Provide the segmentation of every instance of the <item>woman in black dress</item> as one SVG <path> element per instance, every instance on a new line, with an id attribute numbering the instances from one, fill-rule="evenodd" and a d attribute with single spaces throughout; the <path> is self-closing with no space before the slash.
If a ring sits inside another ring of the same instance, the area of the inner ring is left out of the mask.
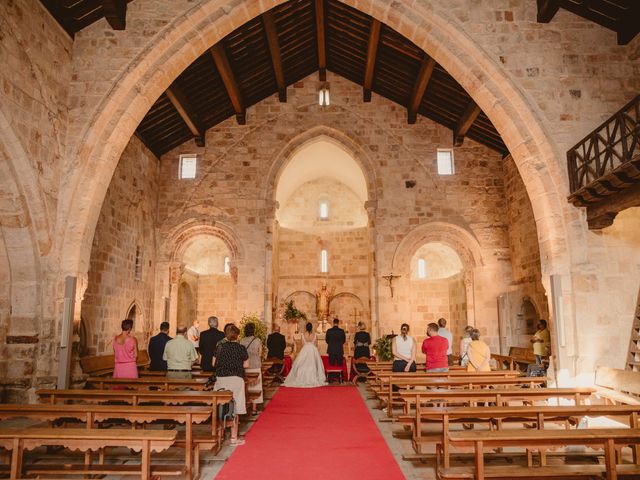
<path id="1" fill-rule="evenodd" d="M 370 349 L 371 339 L 370 335 L 366 330 L 366 326 L 363 322 L 359 322 L 358 327 L 359 331 L 355 334 L 354 339 L 354 358 L 357 359 L 364 357 L 368 359 L 370 358 Z"/>

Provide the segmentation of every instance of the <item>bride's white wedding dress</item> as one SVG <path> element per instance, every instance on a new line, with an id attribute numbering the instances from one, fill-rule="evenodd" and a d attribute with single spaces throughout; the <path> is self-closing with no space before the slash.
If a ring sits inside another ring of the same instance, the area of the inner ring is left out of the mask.
<path id="1" fill-rule="evenodd" d="M 314 387 L 318 387 L 326 385 L 324 368 L 322 360 L 318 350 L 315 344 L 316 336 L 314 333 L 308 342 L 307 342 L 303 334 L 303 345 L 293 364 L 291 371 L 289 372 L 283 385 L 287 387 L 309 388 Z"/>

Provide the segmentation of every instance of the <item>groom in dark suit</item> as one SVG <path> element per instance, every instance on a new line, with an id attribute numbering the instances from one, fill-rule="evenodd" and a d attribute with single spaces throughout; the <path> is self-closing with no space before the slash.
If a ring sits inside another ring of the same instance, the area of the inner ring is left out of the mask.
<path id="1" fill-rule="evenodd" d="M 328 345 L 327 351 L 329 359 L 329 364 L 333 366 L 342 366 L 344 354 L 343 346 L 346 341 L 345 331 L 339 327 L 339 319 L 334 317 L 333 323 L 333 327 L 327 330 L 325 339 Z"/>

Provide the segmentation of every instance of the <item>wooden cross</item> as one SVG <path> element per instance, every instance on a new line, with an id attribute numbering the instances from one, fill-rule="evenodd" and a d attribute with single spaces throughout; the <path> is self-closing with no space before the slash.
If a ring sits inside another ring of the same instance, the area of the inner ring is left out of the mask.
<path id="1" fill-rule="evenodd" d="M 361 315 L 357 308 L 355 306 L 353 310 L 353 311 L 354 312 L 349 315 L 354 318 L 354 324 L 356 324 L 357 326 L 358 320 Z"/>
<path id="2" fill-rule="evenodd" d="M 400 278 L 400 275 L 393 275 L 393 273 L 388 274 L 390 275 L 382 276 L 385 280 L 387 280 L 390 291 L 390 294 L 393 299 L 393 292 L 394 294 L 393 285 L 393 280 L 397 278 Z"/>

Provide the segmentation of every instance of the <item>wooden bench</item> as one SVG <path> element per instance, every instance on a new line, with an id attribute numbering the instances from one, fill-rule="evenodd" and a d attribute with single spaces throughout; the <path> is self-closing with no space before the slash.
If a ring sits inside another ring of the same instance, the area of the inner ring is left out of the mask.
<path id="1" fill-rule="evenodd" d="M 79 358 L 79 362 L 83 373 L 92 376 L 97 376 L 113 374 L 114 366 L 114 355 L 109 355 L 91 356 Z M 146 350 L 139 350 L 137 356 L 136 363 L 139 368 L 147 367 L 150 363 L 150 358 Z"/>
<path id="2" fill-rule="evenodd" d="M 526 372 L 529 365 L 536 363 L 536 358 L 531 347 L 510 347 L 508 356 L 512 358 L 517 367 L 521 370 Z"/>
<path id="3" fill-rule="evenodd" d="M 69 449 L 85 452 L 92 451 L 98 451 L 108 447 L 124 447 L 137 451 L 141 451 L 141 464 L 137 466 L 128 466 L 129 473 L 138 473 L 143 480 L 147 480 L 151 478 L 152 469 L 150 460 L 151 452 L 159 452 L 167 449 L 175 443 L 176 431 L 154 430 L 66 429 L 34 428 L 20 428 L 18 429 L 0 429 L 0 447 L 11 451 L 10 479 L 22 478 L 24 451 L 46 446 L 62 446 Z M 89 472 L 93 474 L 108 474 L 114 470 L 111 465 L 90 465 L 90 457 L 85 457 L 85 464 L 76 466 L 68 465 L 39 465 L 34 468 L 42 475 L 85 475 Z M 184 474 L 180 468 L 179 475 Z"/>
<path id="4" fill-rule="evenodd" d="M 452 422 L 470 424 L 487 423 L 500 431 L 503 423 L 533 423 L 537 429 L 544 429 L 546 422 L 561 422 L 568 426 L 570 422 L 575 424 L 581 418 L 587 416 L 606 416 L 625 417 L 628 426 L 632 428 L 639 428 L 640 406 L 620 405 L 613 406 L 603 405 L 548 406 L 548 405 L 490 407 L 434 407 L 422 408 L 418 405 L 416 409 L 416 415 L 399 417 L 399 423 L 411 425 L 413 448 L 418 453 L 422 453 L 422 446 L 426 443 L 433 443 L 433 435 L 422 436 L 422 425 L 429 422 L 434 422 L 442 425 L 442 431 L 436 443 L 441 445 L 443 463 L 445 467 L 450 467 L 450 451 L 448 439 Z M 634 448 L 634 458 L 639 453 Z"/>
<path id="5" fill-rule="evenodd" d="M 105 377 L 89 377 L 86 381 L 86 385 L 99 389 L 110 389 L 118 387 L 123 387 L 127 389 L 148 390 L 152 389 L 161 390 L 189 389 L 190 390 L 203 390 L 208 378 L 198 378 L 186 379 L 168 378 L 165 376 L 153 376 L 151 377 L 145 377 L 128 379 Z"/>
<path id="6" fill-rule="evenodd" d="M 189 479 L 195 463 L 195 471 L 199 473 L 199 448 L 219 450 L 218 437 L 207 436 L 195 439 L 192 426 L 206 422 L 211 418 L 212 412 L 208 406 L 141 406 L 119 405 L 76 404 L 66 405 L 38 404 L 20 405 L 0 404 L 0 419 L 21 418 L 52 422 L 63 420 L 74 420 L 85 423 L 87 428 L 96 428 L 106 422 L 112 422 L 116 420 L 122 420 L 136 426 L 162 421 L 169 421 L 173 423 L 185 424 L 184 438 L 179 435 L 176 442 L 176 446 L 183 446 L 185 451 L 185 470 Z M 194 446 L 196 446 L 195 459 L 193 454 Z"/>
<path id="7" fill-rule="evenodd" d="M 607 403 L 618 404 L 640 405 L 640 372 L 629 371 L 598 366 L 596 370 L 595 379 L 595 384 L 598 396 L 604 399 Z"/>
<path id="8" fill-rule="evenodd" d="M 513 388 L 518 386 L 539 387 L 546 383 L 547 378 L 541 377 L 508 377 L 504 378 L 494 377 L 477 376 L 450 378 L 404 378 L 390 377 L 386 387 L 387 417 L 393 417 L 393 409 L 394 405 L 405 406 L 405 414 L 407 403 L 400 397 L 399 393 L 405 391 L 412 391 L 417 387 L 423 387 L 423 391 L 436 388 L 443 389 L 451 389 L 453 388 L 474 390 L 492 387 Z M 399 390 L 394 392 L 396 386 Z M 397 398 L 397 402 L 393 401 Z"/>
<path id="9" fill-rule="evenodd" d="M 505 355 L 491 354 L 491 358 L 495 360 L 497 366 L 499 367 L 498 370 L 516 370 L 516 365 L 515 361 L 512 357 Z"/>
<path id="10" fill-rule="evenodd" d="M 210 405 L 212 414 L 212 436 L 217 436 L 217 409 L 218 405 L 229 403 L 232 399 L 232 392 L 224 390 L 218 391 L 139 391 L 133 390 L 129 391 L 123 390 L 66 390 L 44 389 L 36 392 L 41 401 L 53 404 L 69 401 L 100 404 L 110 402 L 118 401 L 134 405 L 156 402 L 168 405 L 182 405 L 192 403 Z"/>
<path id="11" fill-rule="evenodd" d="M 615 456 L 615 446 L 640 445 L 640 429 L 610 428 L 602 429 L 554 430 L 511 430 L 450 432 L 449 440 L 453 446 L 474 446 L 475 465 L 472 469 L 466 468 L 438 468 L 438 477 L 446 480 L 474 478 L 480 480 L 487 478 L 513 478 L 517 475 L 522 478 L 527 473 L 526 478 L 575 478 L 586 478 L 594 473 L 585 472 L 585 465 L 570 465 L 546 466 L 541 456 L 541 467 L 533 467 L 530 460 L 527 467 L 516 465 L 507 468 L 484 467 L 484 448 L 516 447 L 542 449 L 563 447 L 573 445 L 587 446 L 604 449 L 605 462 L 604 466 L 593 466 L 593 470 L 599 467 L 599 475 L 605 473 L 607 480 L 616 480 L 618 476 L 618 467 Z M 620 473 L 628 475 L 640 476 L 640 465 L 625 465 Z"/>

